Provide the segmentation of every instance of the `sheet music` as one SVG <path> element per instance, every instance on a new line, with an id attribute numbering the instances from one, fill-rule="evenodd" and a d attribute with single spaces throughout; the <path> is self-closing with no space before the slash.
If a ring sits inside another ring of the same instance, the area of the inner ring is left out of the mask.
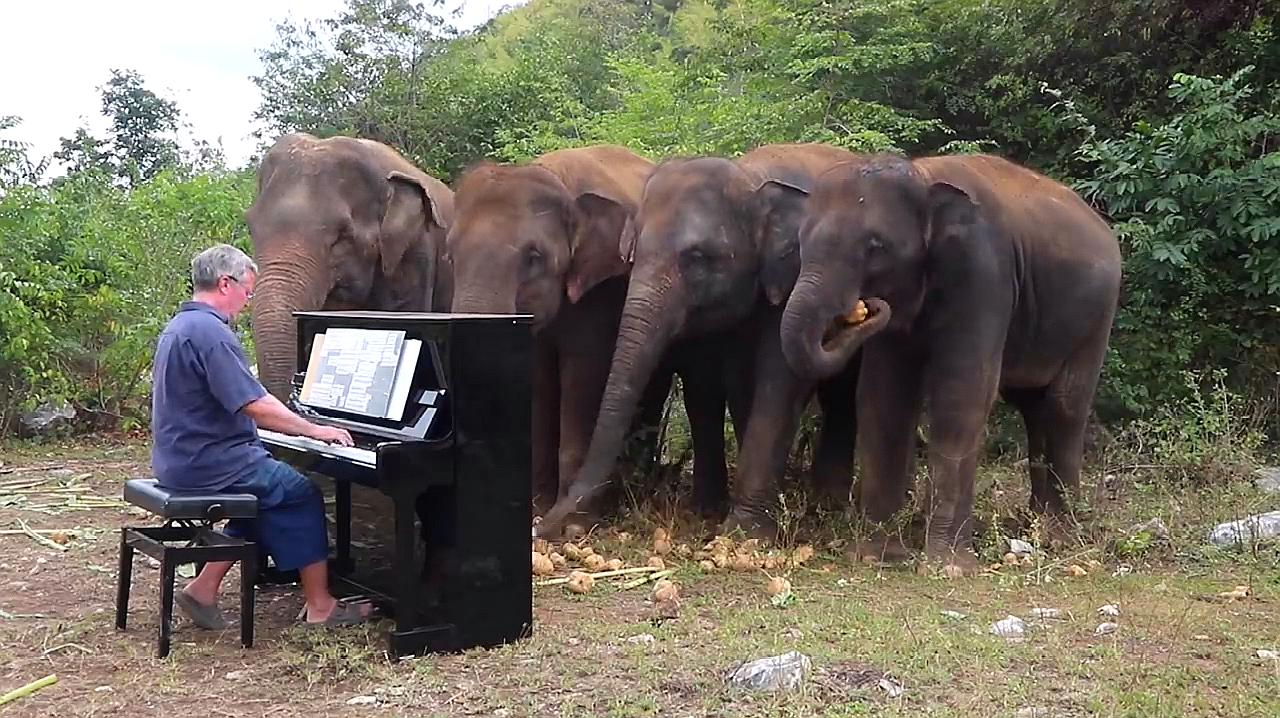
<path id="1" fill-rule="evenodd" d="M 422 342 L 417 339 L 405 339 L 395 376 L 395 381 L 385 417 L 397 421 L 402 420 L 403 414 L 416 368 Z"/>
<path id="2" fill-rule="evenodd" d="M 308 365 L 308 375 L 299 398 L 300 402 L 313 406 L 378 417 L 387 416 L 405 337 L 405 330 L 380 330 L 330 326 L 321 342 L 317 334 Z"/>

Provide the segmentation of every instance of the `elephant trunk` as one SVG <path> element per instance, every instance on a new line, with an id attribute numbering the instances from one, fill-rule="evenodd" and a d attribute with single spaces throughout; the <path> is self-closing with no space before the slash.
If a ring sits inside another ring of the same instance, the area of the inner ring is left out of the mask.
<path id="1" fill-rule="evenodd" d="M 865 299 L 866 317 L 853 324 L 846 319 L 848 309 L 835 302 L 826 299 L 821 281 L 815 274 L 805 273 L 798 279 L 785 308 L 780 325 L 782 349 L 787 362 L 799 376 L 812 380 L 826 380 L 842 371 L 865 340 L 885 327 L 891 315 L 889 305 L 879 298 Z"/>
<path id="2" fill-rule="evenodd" d="M 597 417 L 597 421 L 585 459 L 577 475 L 570 480 L 568 491 L 547 514 L 536 529 L 541 536 L 559 536 L 575 517 L 589 515 L 610 484 L 610 476 L 620 455 L 643 393 L 679 325 L 679 319 L 670 315 L 680 303 L 673 301 L 670 279 L 664 278 L 654 283 L 639 281 L 633 278 L 623 310 L 608 380 Z"/>
<path id="3" fill-rule="evenodd" d="M 271 394 L 287 403 L 291 390 L 291 378 L 297 366 L 296 321 L 291 312 L 317 310 L 323 306 L 327 292 L 327 274 L 320 263 L 301 252 L 287 258 L 274 256 L 260 260 L 254 299 L 251 303 L 253 337 L 260 381 Z"/>

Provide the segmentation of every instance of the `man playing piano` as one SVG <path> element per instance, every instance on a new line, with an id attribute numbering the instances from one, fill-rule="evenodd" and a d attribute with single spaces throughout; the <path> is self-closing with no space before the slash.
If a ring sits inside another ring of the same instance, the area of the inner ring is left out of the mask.
<path id="1" fill-rule="evenodd" d="M 252 297 L 258 268 L 244 252 L 223 243 L 200 252 L 192 261 L 193 298 L 182 304 L 159 337 L 153 366 L 152 467 L 159 484 L 167 489 L 207 492 L 248 493 L 258 496 L 259 515 L 255 521 L 235 520 L 228 522 L 226 534 L 255 538 L 282 570 L 298 570 L 304 594 L 306 623 L 330 626 L 358 623 L 369 618 L 370 604 L 339 601 L 329 591 L 327 569 L 328 539 L 322 494 L 312 482 L 289 465 L 273 459 L 258 438 L 257 427 L 347 446 L 354 444 L 347 430 L 313 424 L 294 413 L 268 392 L 251 373 L 243 348 L 228 325 Z M 221 582 L 232 563 L 208 563 L 197 577 L 174 597 L 178 605 L 200 627 L 217 630 L 226 626 L 217 602 Z"/>

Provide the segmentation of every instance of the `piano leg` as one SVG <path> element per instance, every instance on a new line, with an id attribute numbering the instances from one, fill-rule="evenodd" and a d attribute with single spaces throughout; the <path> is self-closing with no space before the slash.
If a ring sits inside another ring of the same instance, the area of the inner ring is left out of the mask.
<path id="1" fill-rule="evenodd" d="M 349 481 L 337 480 L 334 482 L 335 498 L 336 548 L 336 560 L 332 568 L 337 574 L 346 575 L 353 571 L 354 566 L 351 556 L 351 534 L 352 508 L 351 485 Z"/>
<path id="2" fill-rule="evenodd" d="M 428 651 L 451 650 L 456 638 L 455 628 L 451 623 L 430 625 L 424 619 L 422 567 L 417 549 L 419 534 L 415 525 L 415 517 L 419 514 L 417 497 L 401 495 L 394 498 L 395 526 L 394 530 L 395 552 L 394 566 L 397 584 L 395 588 L 395 629 L 388 634 L 390 654 L 393 659 L 406 655 L 418 655 Z"/>

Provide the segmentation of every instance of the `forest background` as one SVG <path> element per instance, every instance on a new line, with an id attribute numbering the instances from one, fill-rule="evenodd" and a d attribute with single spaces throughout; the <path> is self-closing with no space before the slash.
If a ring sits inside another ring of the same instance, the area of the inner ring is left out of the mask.
<path id="1" fill-rule="evenodd" d="M 821 141 L 857 150 L 924 154 L 992 151 L 1073 185 L 1112 224 L 1124 248 L 1125 286 L 1096 407 L 1101 428 L 1138 437 L 1153 459 L 1203 463 L 1203 452 L 1253 457 L 1274 448 L 1280 434 L 1280 52 L 1278 0 L 668 0 L 533 0 L 466 34 L 455 31 L 432 4 L 393 0 L 349 0 L 345 10 L 327 21 L 279 24 L 273 45 L 261 49 L 261 151 L 285 131 L 356 135 L 386 142 L 447 183 L 479 159 L 522 161 L 552 149 L 606 142 L 622 144 L 653 159 L 690 154 L 734 155 L 768 142 Z M 33 157 L 21 143 L 0 141 L 0 436 L 21 431 L 22 419 L 63 411 L 76 431 L 145 427 L 149 403 L 147 375 L 155 336 L 189 289 L 189 256 L 216 240 L 250 248 L 243 213 L 253 199 L 256 160 L 230 168 L 215 145 L 181 141 L 183 111 L 128 68 L 119 68 L 100 87 L 107 134 L 79 130 L 51 157 Z M 22 122 L 0 110 L 0 130 Z"/>

